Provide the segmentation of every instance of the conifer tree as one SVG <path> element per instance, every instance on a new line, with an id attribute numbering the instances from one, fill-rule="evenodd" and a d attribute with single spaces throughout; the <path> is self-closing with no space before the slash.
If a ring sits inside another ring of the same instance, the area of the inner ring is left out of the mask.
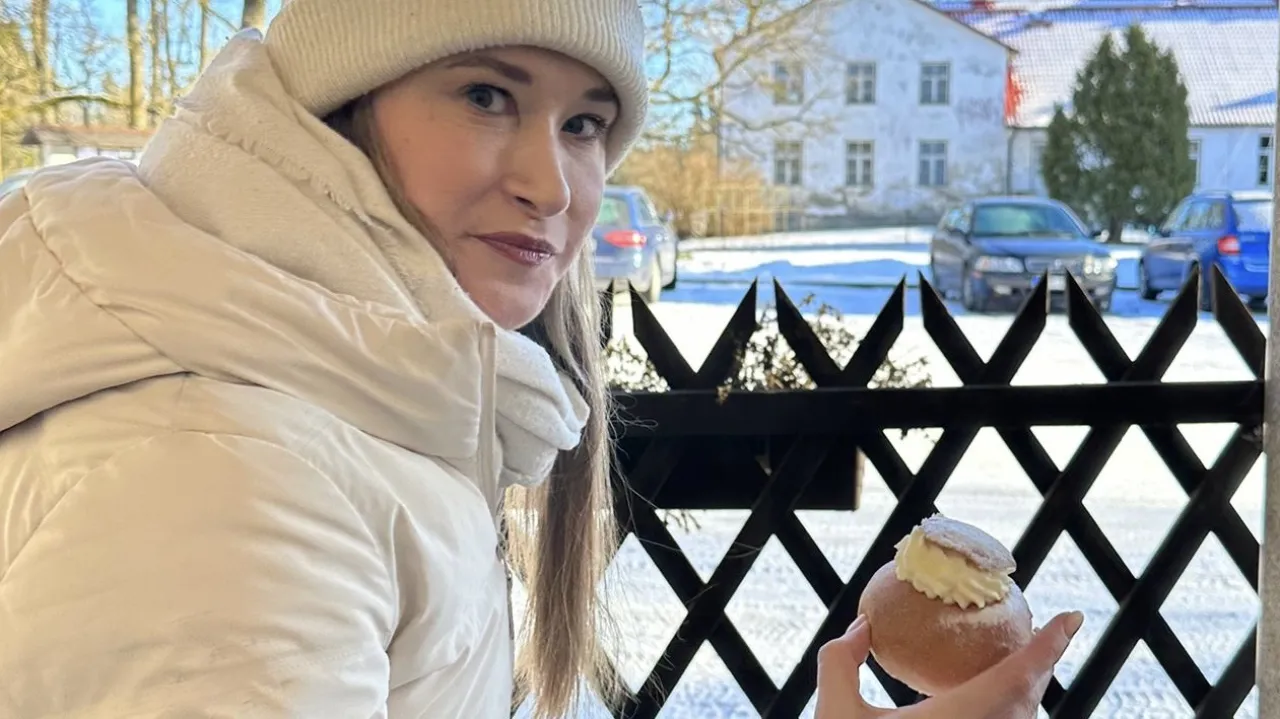
<path id="1" fill-rule="evenodd" d="M 1078 74 L 1070 109 L 1056 113 L 1050 125 L 1042 164 L 1045 183 L 1051 195 L 1105 224 L 1113 241 L 1118 241 L 1126 222 L 1156 223 L 1194 186 L 1194 165 L 1189 156 L 1187 92 L 1172 54 L 1155 46 L 1137 24 L 1127 29 L 1123 50 L 1108 34 Z"/>

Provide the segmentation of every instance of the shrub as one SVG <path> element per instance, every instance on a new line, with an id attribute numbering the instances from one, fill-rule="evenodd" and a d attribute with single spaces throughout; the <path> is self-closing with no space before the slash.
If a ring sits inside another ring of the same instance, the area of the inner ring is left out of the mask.
<path id="1" fill-rule="evenodd" d="M 740 359 L 740 370 L 720 387 L 722 393 L 745 391 L 761 392 L 814 389 L 815 384 L 797 358 L 778 328 L 776 307 L 767 306 Z M 633 336 L 614 336 L 605 347 L 606 377 L 611 389 L 635 392 L 661 392 L 670 389 Z M 812 312 L 808 322 L 834 361 L 841 366 L 849 362 L 861 340 L 850 328 L 839 311 L 822 302 Z M 932 384 L 927 357 L 902 359 L 891 356 L 878 367 L 868 387 L 928 387 Z M 683 528 L 696 525 L 688 512 L 666 512 L 665 521 L 676 523 Z M 814 296 L 810 294 L 797 303 L 802 312 L 816 303 Z M 902 430 L 904 438 L 910 430 Z"/>

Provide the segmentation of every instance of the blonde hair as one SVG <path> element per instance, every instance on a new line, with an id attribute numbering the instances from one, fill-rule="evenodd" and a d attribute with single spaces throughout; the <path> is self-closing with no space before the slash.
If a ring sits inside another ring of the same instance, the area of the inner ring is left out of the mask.
<path id="1" fill-rule="evenodd" d="M 590 416 L 577 449 L 559 453 L 549 479 L 537 488 L 511 490 L 506 505 L 508 560 L 529 591 L 516 664 L 516 701 L 529 692 L 536 698 L 536 717 L 565 717 L 578 704 L 584 680 L 608 704 L 618 699 L 621 684 L 602 647 L 613 626 L 600 596 L 601 582 L 616 547 L 618 534 L 610 479 L 611 457 L 608 418 L 612 409 L 603 374 L 603 357 L 599 340 L 600 304 L 595 289 L 590 250 L 585 250 L 555 289 L 544 311 L 523 331 L 542 345 L 560 369 L 569 375 L 589 406 Z M 326 116 L 325 122 L 368 155 L 402 214 L 434 245 L 432 224 L 405 197 L 376 130 L 369 94 Z"/>

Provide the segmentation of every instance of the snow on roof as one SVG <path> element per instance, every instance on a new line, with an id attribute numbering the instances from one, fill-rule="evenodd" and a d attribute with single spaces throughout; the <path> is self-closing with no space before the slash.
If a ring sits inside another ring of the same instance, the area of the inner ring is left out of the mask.
<path id="1" fill-rule="evenodd" d="M 958 19 L 1015 48 L 1014 70 L 1021 92 L 1017 113 L 1011 124 L 1020 127 L 1047 127 L 1057 102 L 1069 106 L 1076 76 L 1108 31 L 1120 41 L 1129 24 L 1140 24 L 1157 45 L 1173 51 L 1188 89 L 1191 125 L 1196 126 L 1263 126 L 1275 123 L 1277 102 L 1277 66 L 1280 59 L 1280 17 L 1275 3 L 1244 6 L 1237 0 L 1234 7 L 1208 7 L 1206 0 L 1196 0 L 1197 7 L 1170 4 L 1106 8 L 1106 0 L 1087 0 L 1068 9 L 1025 11 L 999 10 L 952 12 Z"/>
<path id="2" fill-rule="evenodd" d="M 1276 8 L 1276 0 L 932 0 L 932 5 L 945 12 L 962 12 L 982 10 L 1034 12 L 1056 9 L 1075 9 L 1079 10 L 1196 7 L 1204 8 L 1215 7 L 1237 8 L 1242 7 L 1265 8 Z"/>

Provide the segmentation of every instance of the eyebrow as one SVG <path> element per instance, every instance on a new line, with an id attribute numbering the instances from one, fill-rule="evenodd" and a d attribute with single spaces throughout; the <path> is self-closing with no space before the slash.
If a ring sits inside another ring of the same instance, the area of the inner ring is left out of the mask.
<path id="1" fill-rule="evenodd" d="M 453 61 L 448 64 L 449 68 L 475 67 L 491 69 L 511 81 L 528 87 L 534 84 L 533 76 L 525 69 L 513 64 L 485 55 L 469 55 Z M 596 87 L 588 90 L 584 93 L 585 99 L 594 102 L 619 104 L 617 96 L 609 87 Z"/>

